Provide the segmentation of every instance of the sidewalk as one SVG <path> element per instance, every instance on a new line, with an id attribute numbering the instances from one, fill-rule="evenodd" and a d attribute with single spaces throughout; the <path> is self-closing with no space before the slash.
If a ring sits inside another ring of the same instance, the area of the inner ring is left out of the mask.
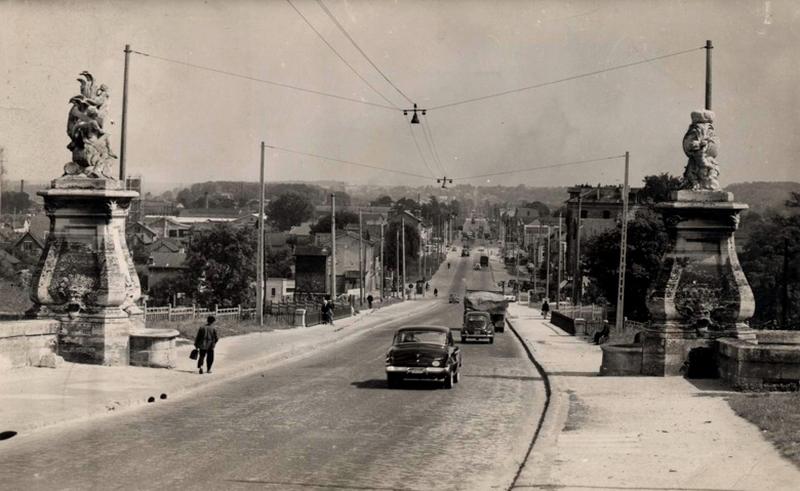
<path id="1" fill-rule="evenodd" d="M 681 377 L 597 377 L 602 357 L 600 347 L 569 335 L 542 319 L 538 308 L 529 308 L 523 304 L 514 304 L 509 307 L 510 322 L 548 374 L 552 391 L 550 403 L 539 436 L 515 486 L 521 489 L 551 489 L 730 490 L 798 489 L 800 472 L 791 462 L 784 460 L 754 425 L 735 415 L 723 398 L 730 392 L 713 380 L 688 380 Z"/>
<path id="2" fill-rule="evenodd" d="M 148 398 L 153 397 L 157 405 L 163 394 L 170 399 L 193 390 L 210 386 L 278 364 L 287 360 L 301 358 L 330 345 L 363 333 L 384 323 L 421 312 L 434 306 L 433 302 L 416 301 L 394 304 L 380 309 L 364 311 L 356 316 L 336 321 L 334 326 L 319 325 L 307 328 L 296 328 L 222 338 L 217 345 L 215 365 L 212 374 L 198 375 L 195 361 L 188 358 L 193 344 L 187 340 L 180 340 L 177 349 L 177 367 L 171 370 L 128 366 L 116 367 L 66 363 L 55 369 L 29 367 L 7 371 L 0 374 L 0 431 L 15 431 L 20 434 L 44 427 L 96 418 L 147 404 Z"/>

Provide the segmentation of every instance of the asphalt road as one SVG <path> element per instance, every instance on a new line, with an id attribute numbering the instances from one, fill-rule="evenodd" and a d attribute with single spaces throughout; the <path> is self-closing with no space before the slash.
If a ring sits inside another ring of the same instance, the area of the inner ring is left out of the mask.
<path id="1" fill-rule="evenodd" d="M 388 390 L 383 370 L 384 356 L 396 327 L 411 324 L 435 324 L 459 327 L 463 305 L 447 303 L 448 290 L 441 288 L 436 307 L 424 314 L 405 318 L 382 318 L 381 324 L 364 334 L 309 357 L 176 400 L 161 401 L 137 411 L 67 429 L 44 430 L 23 439 L 11 440 L 0 446 L 0 487 L 7 489 L 263 489 L 275 490 L 338 489 L 504 489 L 509 485 L 535 432 L 535 400 L 542 397 L 541 380 L 511 332 L 498 334 L 494 344 L 463 344 L 462 381 L 449 391 L 434 383 L 418 382 Z M 452 285 L 453 292 L 463 293 L 463 287 L 492 287 L 492 273 L 471 270 L 478 254 L 475 250 L 472 257 L 454 260 L 452 270 L 441 272 L 436 283 Z"/>

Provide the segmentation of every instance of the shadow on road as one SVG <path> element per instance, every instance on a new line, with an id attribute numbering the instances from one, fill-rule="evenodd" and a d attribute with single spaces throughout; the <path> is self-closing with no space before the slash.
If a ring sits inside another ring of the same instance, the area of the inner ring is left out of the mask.
<path id="1" fill-rule="evenodd" d="M 441 382 L 436 381 L 418 380 L 405 380 L 396 388 L 390 388 L 386 379 L 371 379 L 366 381 L 352 382 L 351 385 L 360 389 L 376 389 L 399 390 L 435 390 L 441 388 Z"/>

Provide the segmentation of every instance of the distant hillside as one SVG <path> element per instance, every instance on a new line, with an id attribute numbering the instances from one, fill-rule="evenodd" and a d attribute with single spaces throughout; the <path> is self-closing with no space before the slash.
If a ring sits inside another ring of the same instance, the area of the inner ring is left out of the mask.
<path id="1" fill-rule="evenodd" d="M 733 193 L 736 201 L 745 203 L 749 205 L 751 210 L 761 213 L 768 208 L 780 210 L 785 209 L 785 201 L 790 198 L 790 192 L 800 192 L 800 183 L 796 182 L 747 182 L 745 183 L 737 183 L 727 186 L 725 190 Z"/>

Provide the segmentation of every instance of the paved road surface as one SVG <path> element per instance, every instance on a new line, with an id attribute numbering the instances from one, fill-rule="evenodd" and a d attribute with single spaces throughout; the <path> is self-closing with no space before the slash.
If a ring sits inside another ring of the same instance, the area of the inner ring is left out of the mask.
<path id="1" fill-rule="evenodd" d="M 463 305 L 447 304 L 448 291 L 441 288 L 437 307 L 424 315 L 403 319 L 386 318 L 383 324 L 365 334 L 304 359 L 180 399 L 156 403 L 141 410 L 73 428 L 48 430 L 0 443 L 0 481 L 4 489 L 283 489 L 506 489 L 532 438 L 538 416 L 529 409 L 542 394 L 538 376 L 511 332 L 498 335 L 494 344 L 464 344 L 462 380 L 452 391 L 439 388 L 437 384 L 418 382 L 393 391 L 387 388 L 383 370 L 384 356 L 395 328 L 407 323 L 459 326 Z M 453 269 L 442 274 L 456 293 L 462 293 L 466 282 L 472 287 L 491 287 L 491 272 L 471 270 L 477 255 L 452 260 Z"/>

